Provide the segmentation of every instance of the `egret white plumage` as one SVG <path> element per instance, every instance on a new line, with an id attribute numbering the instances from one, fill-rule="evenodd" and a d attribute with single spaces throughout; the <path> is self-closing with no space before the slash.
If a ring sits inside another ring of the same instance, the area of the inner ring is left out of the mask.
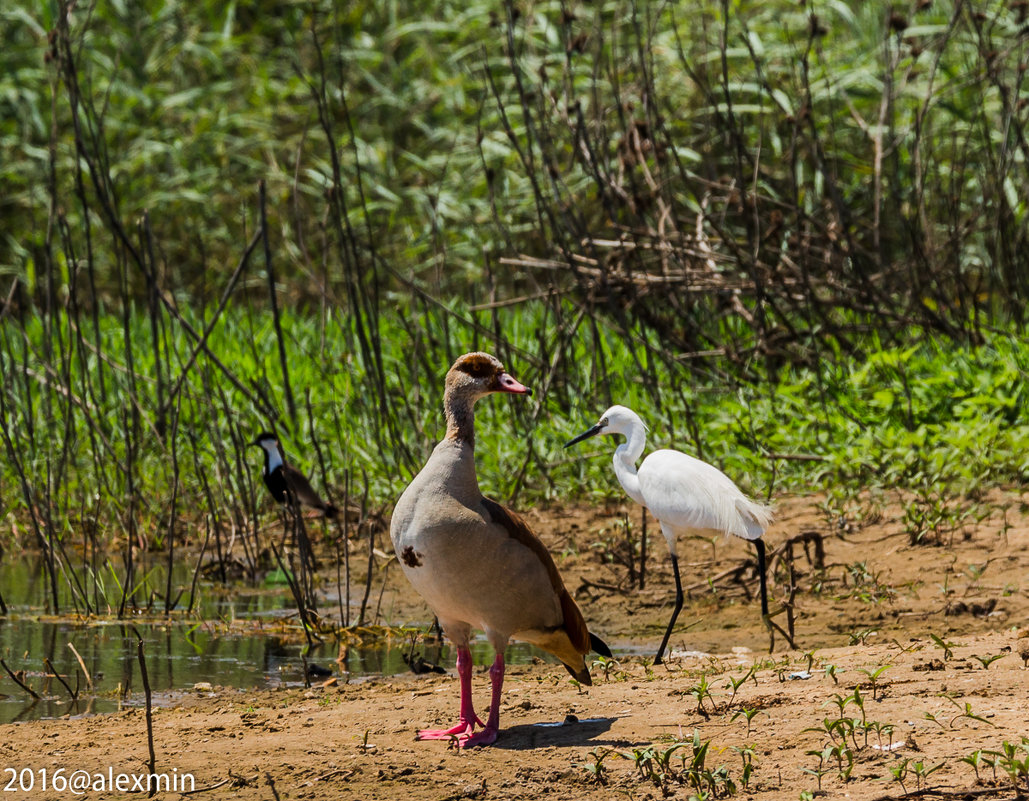
<path id="1" fill-rule="evenodd" d="M 680 451 L 664 449 L 651 452 L 637 470 L 636 462 L 643 453 L 646 442 L 646 426 L 638 415 L 627 407 L 616 405 L 607 410 L 596 425 L 566 443 L 566 448 L 588 438 L 601 434 L 621 434 L 627 438 L 615 450 L 613 462 L 617 479 L 630 498 L 647 508 L 658 520 L 670 552 L 676 587 L 676 599 L 673 613 L 655 659 L 659 665 L 684 601 L 678 561 L 677 542 L 680 533 L 713 531 L 742 538 L 754 542 L 757 554 L 763 622 L 769 625 L 765 568 L 765 550 L 762 536 L 773 517 L 768 507 L 747 498 L 731 479 L 716 467 Z"/>

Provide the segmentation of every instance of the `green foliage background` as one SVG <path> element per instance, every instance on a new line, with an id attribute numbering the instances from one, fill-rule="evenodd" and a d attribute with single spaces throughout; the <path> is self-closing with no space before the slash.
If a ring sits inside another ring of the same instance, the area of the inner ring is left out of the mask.
<path id="1" fill-rule="evenodd" d="M 440 382 L 448 364 L 466 349 L 490 349 L 539 394 L 530 404 L 504 398 L 480 404 L 479 470 L 485 490 L 500 496 L 560 500 L 618 494 L 605 447 L 570 455 L 559 447 L 614 401 L 636 407 L 650 423 L 654 446 L 680 446 L 717 463 L 757 495 L 865 485 L 944 485 L 965 491 L 1022 479 L 1026 466 L 1024 303 L 1026 291 L 1026 19 L 1020 3 L 747 2 L 629 3 L 178 2 L 39 3 L 11 0 L 0 11 L 0 272 L 5 466 L 0 474 L 3 510 L 36 526 L 41 544 L 77 534 L 86 521 L 116 535 L 130 520 L 157 543 L 180 517 L 241 521 L 254 510 L 256 465 L 245 444 L 261 427 L 279 428 L 288 451 L 337 497 L 348 483 L 387 510 L 441 433 Z"/>
<path id="2" fill-rule="evenodd" d="M 38 290 L 38 276 L 58 243 L 84 257 L 86 208 L 102 218 L 86 167 L 107 187 L 116 214 L 127 228 L 148 213 L 166 288 L 193 297 L 211 292 L 212 273 L 229 270 L 254 219 L 257 183 L 266 182 L 275 254 L 290 293 L 311 300 L 348 279 L 329 218 L 346 209 L 360 272 L 404 293 L 409 282 L 439 292 L 464 293 L 500 255 L 567 256 L 572 232 L 617 238 L 670 212 L 663 226 L 681 226 L 705 204 L 727 226 L 710 234 L 736 238 L 738 247 L 803 249 L 800 236 L 845 240 L 855 279 L 872 266 L 895 270 L 923 291 L 917 302 L 975 305 L 954 292 L 1002 287 L 1024 297 L 1020 268 L 1025 232 L 1025 10 L 1007 3 L 699 2 L 689 6 L 614 0 L 593 4 L 284 2 L 254 4 L 157 2 L 84 5 L 13 1 L 0 12 L 0 176 L 5 224 L 0 268 Z M 92 244 L 101 293 L 116 291 L 112 248 L 99 237 Z M 69 226 L 61 244 L 47 224 L 55 198 Z M 761 219 L 733 219 L 748 186 Z M 504 287 L 528 281 L 516 268 L 493 272 Z M 947 287 L 933 288 L 920 271 L 944 268 Z M 795 230 L 776 236 L 776 221 Z"/>

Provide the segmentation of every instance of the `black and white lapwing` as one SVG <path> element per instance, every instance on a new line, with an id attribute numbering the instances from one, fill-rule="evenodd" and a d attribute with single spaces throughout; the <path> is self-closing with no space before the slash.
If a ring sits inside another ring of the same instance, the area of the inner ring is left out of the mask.
<path id="1" fill-rule="evenodd" d="M 317 509 L 323 512 L 326 517 L 332 519 L 338 514 L 338 508 L 325 502 L 312 487 L 306 476 L 285 461 L 275 435 L 269 432 L 262 432 L 250 445 L 263 448 L 264 458 L 263 480 L 274 499 L 281 504 L 289 503 L 291 496 L 299 504 Z"/>

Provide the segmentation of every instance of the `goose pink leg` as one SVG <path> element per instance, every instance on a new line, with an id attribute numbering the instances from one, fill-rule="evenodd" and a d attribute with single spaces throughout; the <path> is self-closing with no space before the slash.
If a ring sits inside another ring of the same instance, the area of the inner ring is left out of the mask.
<path id="1" fill-rule="evenodd" d="M 460 746 L 467 747 L 493 744 L 497 739 L 499 728 L 499 711 L 505 668 L 505 663 L 503 653 L 498 651 L 494 663 L 490 669 L 491 686 L 492 690 L 490 709 L 487 722 L 482 731 L 472 734 L 466 739 L 461 737 Z"/>
<path id="2" fill-rule="evenodd" d="M 418 740 L 449 739 L 456 738 L 460 746 L 464 745 L 465 741 L 473 735 L 475 725 L 486 726 L 474 713 L 471 689 L 472 659 L 469 648 L 458 648 L 457 659 L 457 670 L 460 681 L 460 711 L 458 724 L 449 729 L 432 730 L 428 729 L 418 731 L 417 736 Z"/>

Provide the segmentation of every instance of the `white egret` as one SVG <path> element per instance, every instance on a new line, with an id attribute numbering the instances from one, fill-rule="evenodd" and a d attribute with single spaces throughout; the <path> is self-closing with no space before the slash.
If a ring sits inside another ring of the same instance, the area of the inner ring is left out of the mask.
<path id="1" fill-rule="evenodd" d="M 645 450 L 646 426 L 638 415 L 626 406 L 614 405 L 605 412 L 598 423 L 566 444 L 566 448 L 588 438 L 601 434 L 621 434 L 627 438 L 615 450 L 613 462 L 617 479 L 630 498 L 647 508 L 658 520 L 670 551 L 676 587 L 676 598 L 673 613 L 655 659 L 655 664 L 660 664 L 683 602 L 683 593 L 678 563 L 677 544 L 678 537 L 689 532 L 700 533 L 712 531 L 736 536 L 754 542 L 757 554 L 763 622 L 769 625 L 765 568 L 765 550 L 762 536 L 772 518 L 771 509 L 747 498 L 731 479 L 714 466 L 679 451 L 664 449 L 651 452 L 637 470 L 636 462 Z"/>

